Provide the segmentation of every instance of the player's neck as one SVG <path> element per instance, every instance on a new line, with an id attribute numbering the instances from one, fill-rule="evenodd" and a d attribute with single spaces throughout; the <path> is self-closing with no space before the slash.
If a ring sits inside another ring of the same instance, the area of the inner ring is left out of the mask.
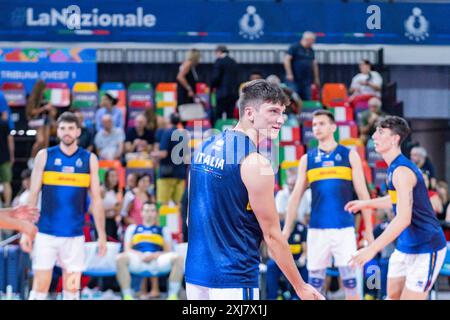
<path id="1" fill-rule="evenodd" d="M 69 155 L 69 156 L 73 154 L 77 151 L 78 147 L 77 143 L 74 143 L 69 146 L 68 146 L 61 142 L 59 145 L 61 150 L 64 154 Z"/>
<path id="2" fill-rule="evenodd" d="M 395 149 L 394 147 L 382 154 L 382 156 L 385 162 L 389 165 L 401 154 L 401 149 L 397 147 Z"/>
<path id="3" fill-rule="evenodd" d="M 257 146 L 259 143 L 260 136 L 257 131 L 258 130 L 255 130 L 251 124 L 246 122 L 245 120 L 241 119 L 238 123 L 233 129 L 234 131 L 238 131 L 243 133 L 248 136 L 251 141 Z"/>
<path id="4" fill-rule="evenodd" d="M 330 138 L 323 141 L 319 141 L 319 146 L 318 144 L 319 149 L 320 149 L 328 153 L 334 150 L 335 150 L 338 145 L 338 143 L 333 139 L 335 138 Z"/>

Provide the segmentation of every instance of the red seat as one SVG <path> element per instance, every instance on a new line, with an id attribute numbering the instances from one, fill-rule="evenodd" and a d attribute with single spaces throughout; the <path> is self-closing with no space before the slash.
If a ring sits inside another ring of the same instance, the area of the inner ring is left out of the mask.
<path id="1" fill-rule="evenodd" d="M 341 103 L 343 103 L 339 105 L 341 105 L 347 101 L 348 97 L 346 86 L 342 83 L 325 83 L 322 89 L 322 104 L 328 107 Z"/>
<path id="2" fill-rule="evenodd" d="M 4 90 L 23 90 L 24 88 L 24 84 L 21 82 L 4 82 L 2 85 L 1 89 Z"/>

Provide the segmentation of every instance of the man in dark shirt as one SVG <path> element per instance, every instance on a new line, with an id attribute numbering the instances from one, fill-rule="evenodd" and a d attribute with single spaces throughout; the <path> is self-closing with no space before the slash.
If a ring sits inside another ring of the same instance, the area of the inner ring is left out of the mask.
<path id="1" fill-rule="evenodd" d="M 308 31 L 303 33 L 303 36 L 300 42 L 290 46 L 284 60 L 284 66 L 286 74 L 286 78 L 287 82 L 293 84 L 297 92 L 303 100 L 311 100 L 311 86 L 314 82 L 319 88 L 320 82 L 318 64 L 315 58 L 315 54 L 312 47 L 315 42 L 315 34 Z"/>
<path id="2" fill-rule="evenodd" d="M 155 141 L 155 137 L 154 132 L 146 128 L 147 122 L 147 117 L 143 114 L 138 114 L 135 119 L 135 128 L 129 128 L 126 133 L 125 146 L 125 153 L 144 152 L 148 152 L 152 150 L 153 145 Z"/>
<path id="3" fill-rule="evenodd" d="M 215 120 L 222 118 L 224 112 L 227 119 L 233 118 L 233 113 L 238 96 L 238 66 L 235 60 L 228 56 L 228 50 L 225 46 L 221 45 L 217 47 L 216 52 L 217 59 L 213 67 L 213 72 L 211 84 L 211 88 L 216 90 L 216 97 L 217 103 L 215 115 L 216 119 Z"/>
<path id="4" fill-rule="evenodd" d="M 151 155 L 154 159 L 159 160 L 159 172 L 157 180 L 157 202 L 160 204 L 168 204 L 171 199 L 175 204 L 180 204 L 184 192 L 185 186 L 186 170 L 185 157 L 186 155 L 184 151 L 188 149 L 187 146 L 188 139 L 186 131 L 176 129 L 180 122 L 180 118 L 177 113 L 173 113 L 170 117 L 170 122 L 166 128 L 162 130 L 160 141 L 159 150 L 151 153 Z"/>

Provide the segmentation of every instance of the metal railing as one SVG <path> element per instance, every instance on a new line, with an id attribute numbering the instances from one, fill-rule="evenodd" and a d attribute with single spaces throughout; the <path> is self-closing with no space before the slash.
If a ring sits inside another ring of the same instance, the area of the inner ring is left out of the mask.
<path id="1" fill-rule="evenodd" d="M 180 63 L 184 60 L 189 49 L 144 49 L 140 48 L 126 49 L 103 49 L 97 49 L 97 63 Z M 362 59 L 368 59 L 372 64 L 379 65 L 383 65 L 383 49 L 315 49 L 316 60 L 321 64 L 356 64 Z M 276 49 L 230 49 L 230 55 L 239 63 L 276 64 L 282 63 L 286 52 L 285 50 Z M 201 49 L 201 63 L 213 63 L 216 58 L 214 49 Z"/>

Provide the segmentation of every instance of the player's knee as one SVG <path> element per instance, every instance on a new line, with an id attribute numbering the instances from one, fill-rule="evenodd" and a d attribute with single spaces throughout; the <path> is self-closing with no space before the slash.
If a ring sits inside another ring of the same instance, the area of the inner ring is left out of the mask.
<path id="1" fill-rule="evenodd" d="M 321 269 L 323 270 L 318 270 L 310 271 L 309 274 L 308 281 L 310 285 L 319 290 L 320 290 L 323 288 L 326 274 L 326 269 Z"/>
<path id="2" fill-rule="evenodd" d="M 358 294 L 358 286 L 357 282 L 356 271 L 350 267 L 346 266 L 347 267 L 339 267 L 339 272 L 341 276 L 342 280 L 342 283 L 347 296 L 354 296 Z"/>

